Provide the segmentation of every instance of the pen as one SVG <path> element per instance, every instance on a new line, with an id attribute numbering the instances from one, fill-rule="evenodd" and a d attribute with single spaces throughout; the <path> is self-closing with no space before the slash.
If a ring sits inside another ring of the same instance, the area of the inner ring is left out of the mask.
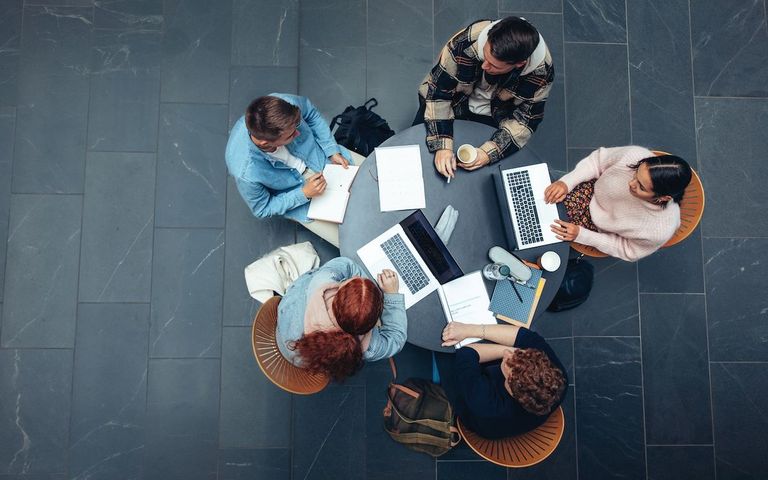
<path id="1" fill-rule="evenodd" d="M 517 289 L 514 281 L 511 281 L 512 286 L 515 293 L 520 302 L 523 303 L 523 300 L 518 290 Z"/>
<path id="2" fill-rule="evenodd" d="M 447 184 L 450 184 L 451 178 L 449 175 L 447 178 Z"/>

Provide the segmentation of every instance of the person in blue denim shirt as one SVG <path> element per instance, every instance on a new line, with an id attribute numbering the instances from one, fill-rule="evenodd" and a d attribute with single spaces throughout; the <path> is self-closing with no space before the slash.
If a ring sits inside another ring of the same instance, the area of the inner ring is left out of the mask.
<path id="1" fill-rule="evenodd" d="M 378 286 L 365 276 L 363 269 L 349 258 L 339 257 L 328 262 L 324 265 L 299 277 L 286 292 L 279 305 L 276 335 L 278 348 L 285 357 L 295 365 L 317 373 L 323 373 L 338 381 L 350 376 L 362 367 L 363 361 L 375 361 L 393 356 L 403 348 L 407 337 L 407 322 L 404 295 L 397 293 L 399 284 L 396 272 L 387 269 L 377 275 Z"/>
<path id="2" fill-rule="evenodd" d="M 256 99 L 249 105 L 244 116 L 239 119 L 232 128 L 226 149 L 225 157 L 229 172 L 235 179 L 238 190 L 254 216 L 261 218 L 276 216 L 283 216 L 301 223 L 338 247 L 338 226 L 329 222 L 313 221 L 307 218 L 310 199 L 323 193 L 327 184 L 321 173 L 326 164 L 331 163 L 347 166 L 350 162 L 360 163 L 363 158 L 336 143 L 327 124 L 318 111 L 307 98 L 288 94 L 273 93 Z"/>

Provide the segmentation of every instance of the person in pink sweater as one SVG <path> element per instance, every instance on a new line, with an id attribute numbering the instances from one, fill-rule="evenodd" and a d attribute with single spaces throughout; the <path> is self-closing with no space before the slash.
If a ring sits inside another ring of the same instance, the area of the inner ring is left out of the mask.
<path id="1" fill-rule="evenodd" d="M 656 156 L 648 149 L 636 146 L 600 148 L 579 162 L 573 170 L 545 189 L 545 200 L 548 204 L 564 201 L 571 223 L 559 220 L 550 227 L 559 239 L 592 246 L 609 255 L 628 261 L 636 261 L 656 251 L 673 236 L 680 223 L 679 203 L 691 179 L 691 168 L 685 160 L 673 155 Z"/>

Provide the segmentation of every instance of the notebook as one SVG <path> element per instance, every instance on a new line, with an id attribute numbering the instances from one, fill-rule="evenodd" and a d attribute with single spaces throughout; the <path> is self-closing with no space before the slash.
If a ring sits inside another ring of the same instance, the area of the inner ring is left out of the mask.
<path id="1" fill-rule="evenodd" d="M 516 284 L 514 289 L 512 280 L 503 280 L 496 283 L 489 308 L 497 318 L 512 324 L 526 328 L 530 328 L 536 308 L 545 284 L 546 279 L 541 278 L 542 270 L 532 269 L 532 276 L 526 285 Z M 514 290 L 516 289 L 522 299 L 522 303 Z"/>
<path id="2" fill-rule="evenodd" d="M 349 190 L 356 175 L 359 169 L 358 166 L 350 165 L 345 170 L 342 165 L 331 164 L 327 164 L 322 172 L 328 185 L 322 195 L 312 198 L 309 208 L 308 217 L 312 219 L 321 220 L 342 224 L 344 218 L 350 195 Z"/>
<path id="3" fill-rule="evenodd" d="M 375 150 L 379 190 L 380 210 L 384 212 L 402 210 L 421 209 L 426 207 L 425 193 L 420 152 L 420 147 L 416 145 L 404 145 L 406 146 L 378 147 Z"/>
<path id="4" fill-rule="evenodd" d="M 497 324 L 496 320 L 489 309 L 489 300 L 480 270 L 452 280 L 438 288 L 438 293 L 447 321 L 457 321 L 469 324 Z M 480 338 L 467 338 L 455 345 L 457 349 L 474 342 L 481 340 Z"/>

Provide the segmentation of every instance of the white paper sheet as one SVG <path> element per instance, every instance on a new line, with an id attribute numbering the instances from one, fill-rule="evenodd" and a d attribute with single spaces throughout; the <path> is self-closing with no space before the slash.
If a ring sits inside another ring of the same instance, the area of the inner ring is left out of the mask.
<path id="1" fill-rule="evenodd" d="M 490 302 L 480 271 L 476 271 L 442 285 L 438 290 L 439 296 L 447 322 L 456 321 L 463 323 L 480 325 L 497 323 L 493 313 L 488 310 Z M 474 342 L 481 340 L 480 338 L 468 338 L 455 345 L 457 349 Z"/>
<path id="2" fill-rule="evenodd" d="M 375 149 L 378 175 L 380 206 L 382 212 L 426 208 L 424 184 L 422 172 L 420 150 L 418 145 L 404 145 L 406 146 L 380 147 Z"/>

